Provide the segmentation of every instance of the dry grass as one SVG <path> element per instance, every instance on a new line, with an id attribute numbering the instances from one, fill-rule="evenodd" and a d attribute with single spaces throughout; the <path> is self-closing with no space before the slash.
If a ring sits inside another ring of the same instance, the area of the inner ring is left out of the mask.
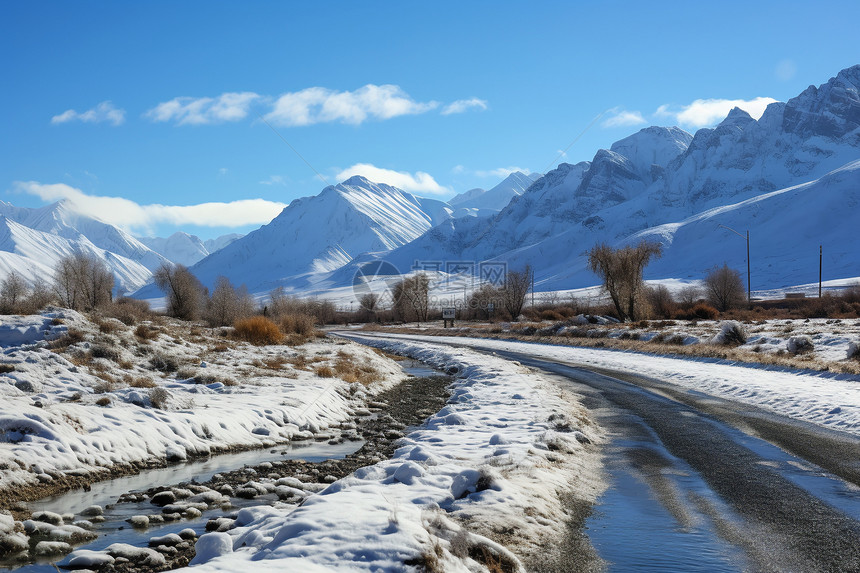
<path id="1" fill-rule="evenodd" d="M 149 378 L 144 376 L 134 376 L 127 374 L 121 379 L 127 386 L 135 388 L 152 388 L 156 386 L 155 382 Z"/>
<path id="2" fill-rule="evenodd" d="M 134 333 L 136 338 L 142 341 L 148 341 L 157 339 L 159 334 L 159 330 L 149 325 L 143 324 L 139 324 L 135 329 Z"/>
<path id="3" fill-rule="evenodd" d="M 283 335 L 276 324 L 270 320 L 262 316 L 256 316 L 238 321 L 234 325 L 234 336 L 239 339 L 250 343 L 254 345 L 261 346 L 280 343 L 283 339 Z"/>
<path id="4" fill-rule="evenodd" d="M 342 357 L 340 352 L 334 366 L 334 369 L 339 378 L 349 383 L 353 383 L 357 382 L 364 385 L 368 385 L 380 379 L 381 375 L 370 363 L 358 364 L 355 357 L 347 355 Z"/>
<path id="5" fill-rule="evenodd" d="M 315 369 L 315 373 L 318 377 L 325 378 L 331 378 L 335 376 L 335 371 L 331 367 L 326 365 L 322 365 Z"/>

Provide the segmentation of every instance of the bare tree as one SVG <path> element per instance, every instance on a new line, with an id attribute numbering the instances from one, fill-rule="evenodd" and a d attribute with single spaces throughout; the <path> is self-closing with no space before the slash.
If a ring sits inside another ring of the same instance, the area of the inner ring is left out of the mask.
<path id="1" fill-rule="evenodd" d="M 5 314 L 23 314 L 22 308 L 29 293 L 29 288 L 26 282 L 17 272 L 13 271 L 0 284 L 0 313 Z"/>
<path id="2" fill-rule="evenodd" d="M 381 299 L 380 295 L 370 292 L 368 292 L 361 296 L 359 303 L 361 312 L 367 321 L 375 320 L 380 309 L 380 305 Z"/>
<path id="3" fill-rule="evenodd" d="M 394 307 L 395 313 L 399 315 L 401 319 L 405 321 L 414 316 L 418 323 L 422 321 L 426 321 L 429 313 L 429 279 L 425 273 L 419 273 L 411 277 L 406 278 L 394 285 L 393 294 L 395 300 Z"/>
<path id="4" fill-rule="evenodd" d="M 194 275 L 183 265 L 179 264 L 172 266 L 165 263 L 156 270 L 153 277 L 156 285 L 165 293 L 167 300 L 167 310 L 169 315 L 186 320 L 196 320 L 200 317 L 207 295 L 206 289 Z"/>
<path id="5" fill-rule="evenodd" d="M 653 314 L 661 318 L 670 318 L 675 307 L 675 304 L 671 293 L 665 285 L 657 285 L 652 287 L 646 288 L 645 292 L 648 303 Z"/>
<path id="6" fill-rule="evenodd" d="M 82 253 L 76 253 L 62 258 L 55 267 L 54 282 L 55 292 L 62 305 L 75 310 L 91 310 L 111 301 L 114 282 L 114 276 L 105 263 L 93 256 Z"/>
<path id="7" fill-rule="evenodd" d="M 730 268 L 725 264 L 721 267 L 715 267 L 708 272 L 704 280 L 704 284 L 708 301 L 721 312 L 743 305 L 745 289 L 739 270 Z"/>
<path id="8" fill-rule="evenodd" d="M 50 304 L 55 301 L 55 295 L 48 284 L 42 278 L 38 277 L 32 282 L 29 295 L 24 306 L 24 312 L 28 314 L 35 314 Z"/>
<path id="9" fill-rule="evenodd" d="M 236 290 L 227 278 L 220 275 L 216 281 L 215 287 L 207 303 L 204 317 L 210 326 L 223 326 L 232 325 L 239 317 L 239 297 Z"/>
<path id="10" fill-rule="evenodd" d="M 479 288 L 471 293 L 468 303 L 468 316 L 475 318 L 490 318 L 491 314 L 504 310 L 503 300 L 504 296 L 500 289 L 489 283 L 485 283 Z"/>
<path id="11" fill-rule="evenodd" d="M 520 315 L 533 280 L 533 272 L 529 264 L 521 271 L 516 271 L 508 270 L 500 292 L 505 310 L 510 314 L 512 320 L 516 320 Z"/>
<path id="12" fill-rule="evenodd" d="M 589 251 L 589 268 L 602 279 L 604 288 L 609 295 L 620 318 L 626 321 L 636 320 L 642 303 L 642 293 L 644 288 L 643 271 L 652 258 L 659 258 L 662 254 L 662 247 L 657 243 L 643 241 L 635 246 L 626 246 L 616 250 L 604 243 L 598 244 Z"/>
<path id="13" fill-rule="evenodd" d="M 698 302 L 702 295 L 701 289 L 693 285 L 689 285 L 679 290 L 677 294 L 678 301 L 684 308 L 690 308 Z"/>

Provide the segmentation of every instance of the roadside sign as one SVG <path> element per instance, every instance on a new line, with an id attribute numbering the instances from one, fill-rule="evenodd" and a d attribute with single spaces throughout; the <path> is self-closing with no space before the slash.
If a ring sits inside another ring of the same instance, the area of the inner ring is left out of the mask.
<path id="1" fill-rule="evenodd" d="M 443 308 L 442 311 L 442 318 L 447 320 L 448 319 L 454 319 L 456 315 L 456 308 L 451 307 L 453 308 Z"/>

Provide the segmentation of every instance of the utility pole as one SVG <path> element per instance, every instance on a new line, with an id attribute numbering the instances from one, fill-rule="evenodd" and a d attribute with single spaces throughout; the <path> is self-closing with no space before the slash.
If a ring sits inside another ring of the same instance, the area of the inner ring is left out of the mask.
<path id="1" fill-rule="evenodd" d="M 819 291 L 818 295 L 820 299 L 822 296 L 822 280 L 823 258 L 823 245 L 820 245 L 819 260 Z"/>
<path id="2" fill-rule="evenodd" d="M 735 230 L 724 225 L 720 225 L 717 226 L 728 230 L 745 239 L 746 240 L 747 254 L 747 265 L 748 299 L 748 304 L 751 308 L 751 289 L 750 256 L 750 251 L 749 230 L 747 230 L 745 236 Z"/>

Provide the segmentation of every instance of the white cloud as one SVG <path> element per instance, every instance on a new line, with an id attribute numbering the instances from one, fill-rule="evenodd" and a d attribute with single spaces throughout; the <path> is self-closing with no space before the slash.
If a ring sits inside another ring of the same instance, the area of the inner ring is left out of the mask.
<path id="1" fill-rule="evenodd" d="M 229 172 L 228 168 L 222 167 L 223 168 L 219 168 L 218 173 L 219 177 L 225 177 Z"/>
<path id="2" fill-rule="evenodd" d="M 477 170 L 473 173 L 478 177 L 487 178 L 498 178 L 503 179 L 515 172 L 530 173 L 529 169 L 513 166 L 508 167 L 503 167 L 490 170 Z"/>
<path id="3" fill-rule="evenodd" d="M 465 166 L 459 164 L 455 166 L 451 170 L 453 174 L 461 174 L 465 172 L 466 170 Z"/>
<path id="4" fill-rule="evenodd" d="M 486 110 L 488 106 L 486 100 L 482 100 L 477 98 L 471 98 L 469 99 L 457 100 L 445 106 L 441 112 L 442 115 L 447 115 L 463 113 L 471 109 L 477 108 L 482 111 Z"/>
<path id="5" fill-rule="evenodd" d="M 286 181 L 284 177 L 279 175 L 271 175 L 268 179 L 259 181 L 259 184 L 266 185 L 275 185 L 286 186 Z"/>
<path id="6" fill-rule="evenodd" d="M 266 120 L 282 126 L 303 126 L 329 122 L 337 122 L 358 125 L 369 119 L 384 120 L 403 115 L 421 114 L 439 107 L 439 102 L 416 102 L 406 92 L 396 85 L 376 85 L 368 84 L 354 91 L 335 91 L 320 87 L 312 87 L 300 91 L 283 94 L 275 102 L 272 111 L 265 116 Z"/>
<path id="7" fill-rule="evenodd" d="M 367 163 L 359 163 L 339 172 L 336 176 L 338 180 L 342 181 L 356 175 L 362 176 L 374 182 L 388 184 L 406 191 L 421 194 L 432 194 L 436 195 L 450 193 L 451 189 L 441 185 L 428 173 L 419 171 L 413 174 L 381 168 Z"/>
<path id="8" fill-rule="evenodd" d="M 149 231 L 157 224 L 162 223 L 218 227 L 239 227 L 254 224 L 264 224 L 270 222 L 287 205 L 260 199 L 239 200 L 230 202 L 213 202 L 182 206 L 154 204 L 141 205 L 126 198 L 89 195 L 78 189 L 65 184 L 42 184 L 38 182 L 15 182 L 15 190 L 36 196 L 46 201 L 67 200 L 74 209 L 80 213 L 100 219 L 130 231 Z"/>
<path id="9" fill-rule="evenodd" d="M 105 122 L 117 126 L 121 125 L 125 120 L 125 110 L 116 108 L 111 101 L 105 101 L 100 103 L 95 107 L 80 113 L 72 109 L 67 110 L 61 114 L 52 117 L 51 124 L 61 124 L 76 121 L 87 123 L 101 123 Z"/>
<path id="10" fill-rule="evenodd" d="M 681 125 L 699 128 L 714 125 L 723 120 L 733 108 L 737 107 L 747 112 L 755 119 L 759 119 L 769 104 L 779 101 L 768 97 L 758 97 L 750 100 L 706 99 L 698 99 L 688 105 L 677 108 L 667 105 L 660 106 L 654 114 L 658 117 L 672 118 Z"/>
<path id="11" fill-rule="evenodd" d="M 248 115 L 251 105 L 262 97 L 252 92 L 228 92 L 214 98 L 208 97 L 199 98 L 187 97 L 178 97 L 160 104 L 146 112 L 145 117 L 157 122 L 166 122 L 173 121 L 180 125 L 201 125 L 221 123 L 244 119 Z"/>
<path id="12" fill-rule="evenodd" d="M 630 111 L 619 108 L 614 108 L 606 112 L 610 115 L 602 123 L 603 128 L 629 127 L 644 124 L 648 122 L 639 111 Z"/>

